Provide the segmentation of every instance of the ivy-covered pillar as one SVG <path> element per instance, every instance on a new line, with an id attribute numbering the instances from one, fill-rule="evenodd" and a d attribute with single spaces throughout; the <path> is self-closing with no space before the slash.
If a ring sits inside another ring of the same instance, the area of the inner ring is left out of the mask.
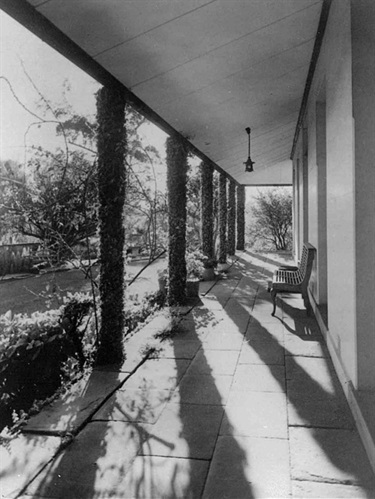
<path id="1" fill-rule="evenodd" d="M 204 255 L 211 259 L 214 257 L 214 250 L 213 231 L 214 227 L 213 210 L 213 167 L 210 165 L 203 162 L 201 164 L 201 229 L 202 251 Z"/>
<path id="2" fill-rule="evenodd" d="M 125 98 L 121 89 L 114 87 L 104 87 L 98 91 L 97 100 L 97 115 L 98 129 L 97 140 L 98 162 L 99 220 L 100 250 L 100 278 L 99 289 L 100 293 L 101 325 L 99 333 L 99 346 L 97 358 L 97 365 L 120 363 L 125 357 L 123 346 L 124 322 L 124 274 L 125 270 L 124 247 L 125 236 L 123 219 L 125 195 L 126 172 L 125 167 L 126 145 L 125 110 Z"/>
<path id="3" fill-rule="evenodd" d="M 229 181 L 228 200 L 228 255 L 235 255 L 236 245 L 236 184 L 232 179 Z"/>
<path id="4" fill-rule="evenodd" d="M 219 178 L 219 248 L 218 263 L 226 263 L 227 255 L 227 179 L 225 174 L 221 172 Z"/>
<path id="5" fill-rule="evenodd" d="M 167 138 L 166 147 L 167 175 L 168 205 L 168 219 L 169 223 L 168 246 L 169 287 L 168 298 L 169 305 L 179 305 L 184 303 L 186 298 L 186 261 L 185 257 L 186 243 L 186 200 L 187 196 L 186 192 L 187 172 L 187 152 L 186 148 L 180 139 L 176 136 Z"/>
<path id="6" fill-rule="evenodd" d="M 238 185 L 237 188 L 237 250 L 245 250 L 245 189 L 244 185 Z"/>

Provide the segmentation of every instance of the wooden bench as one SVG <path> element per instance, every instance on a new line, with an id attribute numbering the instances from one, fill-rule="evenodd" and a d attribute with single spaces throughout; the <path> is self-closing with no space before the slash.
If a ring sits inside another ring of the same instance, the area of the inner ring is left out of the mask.
<path id="1" fill-rule="evenodd" d="M 313 262 L 316 250 L 310 243 L 305 243 L 303 246 L 302 256 L 298 267 L 287 266 L 279 267 L 274 273 L 272 281 L 269 286 L 269 290 L 271 293 L 273 304 L 273 309 L 272 316 L 274 316 L 276 309 L 276 297 L 278 293 L 301 293 L 302 295 L 307 312 L 308 315 L 310 311 L 310 306 L 307 289 L 308 289 L 308 284 L 311 274 Z"/>

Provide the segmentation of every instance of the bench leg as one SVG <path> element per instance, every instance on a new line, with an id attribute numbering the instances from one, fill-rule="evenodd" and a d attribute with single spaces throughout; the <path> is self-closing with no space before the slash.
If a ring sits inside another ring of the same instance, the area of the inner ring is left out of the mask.
<path id="1" fill-rule="evenodd" d="M 302 293 L 303 301 L 304 301 L 304 305 L 306 309 L 306 312 L 307 316 L 310 316 L 311 310 L 311 308 L 308 296 L 306 291 L 306 293 Z"/>
<path id="2" fill-rule="evenodd" d="M 271 315 L 273 316 L 275 315 L 276 307 L 276 300 L 277 292 L 273 289 L 270 290 L 273 303 L 273 310 Z"/>

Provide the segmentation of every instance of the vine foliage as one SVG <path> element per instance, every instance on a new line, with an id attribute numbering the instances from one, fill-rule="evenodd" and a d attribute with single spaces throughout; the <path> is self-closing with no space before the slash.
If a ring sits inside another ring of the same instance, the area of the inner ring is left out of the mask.
<path id="1" fill-rule="evenodd" d="M 245 188 L 242 184 L 237 187 L 237 250 L 245 250 Z"/>
<path id="2" fill-rule="evenodd" d="M 187 194 L 186 190 L 187 176 L 187 153 L 186 149 L 178 137 L 172 136 L 167 139 L 166 146 L 167 168 L 168 206 L 169 237 L 168 246 L 169 284 L 168 300 L 170 305 L 175 305 L 184 304 L 186 297 L 186 276 L 187 278 L 185 251 L 186 251 L 186 202 Z"/>
<path id="3" fill-rule="evenodd" d="M 125 286 L 124 277 L 125 266 L 124 247 L 125 240 L 124 221 L 124 211 L 126 176 L 125 160 L 126 154 L 125 103 L 124 96 L 120 89 L 113 87 L 103 87 L 97 94 L 97 108 L 98 130 L 97 138 L 98 160 L 99 225 L 100 245 L 100 282 L 99 286 L 101 301 L 101 328 L 99 334 L 99 344 L 97 364 L 110 364 L 121 363 L 124 359 L 123 341 L 124 321 L 124 290 Z"/>
<path id="4" fill-rule="evenodd" d="M 236 186 L 233 180 L 229 180 L 228 199 L 228 255 L 235 255 L 236 243 L 235 239 L 236 235 Z"/>
<path id="5" fill-rule="evenodd" d="M 219 263 L 226 263 L 227 247 L 227 179 L 225 173 L 220 173 L 219 182 L 219 252 L 218 259 Z"/>
<path id="6" fill-rule="evenodd" d="M 202 250 L 204 255 L 209 258 L 214 258 L 213 232 L 214 228 L 213 223 L 214 222 L 213 215 L 213 170 L 212 166 L 202 162 L 201 167 L 201 228 Z"/>

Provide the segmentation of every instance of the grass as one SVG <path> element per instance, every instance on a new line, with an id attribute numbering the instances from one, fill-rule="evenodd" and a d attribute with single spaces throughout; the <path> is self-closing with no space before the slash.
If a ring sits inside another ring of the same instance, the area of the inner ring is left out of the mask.
<path id="1" fill-rule="evenodd" d="M 44 311 L 48 309 L 58 308 L 61 303 L 61 297 L 66 295 L 69 292 L 87 292 L 91 291 L 91 285 L 90 280 L 85 278 L 84 274 L 80 271 L 75 269 L 58 272 L 35 275 L 17 279 L 6 279 L 0 280 L 0 315 L 5 313 L 10 310 L 14 313 L 23 313 L 30 314 L 36 311 Z M 127 293 L 131 295 L 137 294 L 141 296 L 147 292 L 153 291 L 157 289 L 157 270 L 166 262 L 158 261 L 153 264 L 141 274 L 134 283 L 127 289 Z M 140 262 L 132 262 L 127 267 L 127 281 L 136 274 L 145 264 Z M 48 304 L 46 299 L 41 296 L 41 294 L 52 294 L 54 288 L 57 292 Z M 98 275 L 99 267 L 93 267 L 94 278 Z"/>

